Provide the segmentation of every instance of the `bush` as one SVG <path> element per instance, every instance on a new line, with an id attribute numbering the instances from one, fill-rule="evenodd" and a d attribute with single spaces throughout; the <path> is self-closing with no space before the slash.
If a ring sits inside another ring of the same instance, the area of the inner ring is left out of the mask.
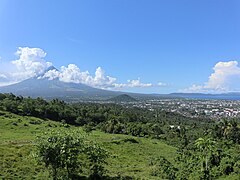
<path id="1" fill-rule="evenodd" d="M 151 161 L 150 165 L 153 165 L 152 172 L 151 170 L 151 175 L 161 177 L 159 178 L 166 179 L 174 179 L 176 178 L 176 174 L 177 170 L 168 160 L 161 156 L 160 157 L 155 159 L 152 161 Z"/>
<path id="2" fill-rule="evenodd" d="M 93 145 L 91 142 L 87 148 L 87 153 L 90 169 L 90 179 L 102 179 L 104 172 L 105 174 L 104 164 L 106 164 L 106 163 L 105 159 L 109 156 L 108 155 L 107 151 L 97 144 L 94 143 Z"/>
<path id="3" fill-rule="evenodd" d="M 44 163 L 47 168 L 49 168 L 51 174 L 54 179 L 64 178 L 65 179 L 70 179 L 79 178 L 82 172 L 92 177 L 102 176 L 104 172 L 104 168 L 105 160 L 107 156 L 107 152 L 101 147 L 95 143 L 88 141 L 84 135 L 77 131 L 64 131 L 62 130 L 57 132 L 53 131 L 40 137 L 38 137 L 37 142 L 37 156 L 40 161 Z M 83 172 L 84 169 L 87 172 Z"/>

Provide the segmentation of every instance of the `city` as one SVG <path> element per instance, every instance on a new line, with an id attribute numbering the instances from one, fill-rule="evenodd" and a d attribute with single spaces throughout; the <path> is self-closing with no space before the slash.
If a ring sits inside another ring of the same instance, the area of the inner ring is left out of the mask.
<path id="1" fill-rule="evenodd" d="M 151 111 L 162 110 L 169 112 L 175 112 L 187 117 L 202 117 L 214 119 L 227 118 L 235 118 L 240 117 L 240 101 L 232 100 L 206 100 L 186 99 L 153 99 L 149 100 L 140 101 L 132 102 L 119 102 L 119 104 L 121 104 L 125 106 L 126 107 L 132 107 L 145 108 Z M 110 101 L 108 101 L 108 103 L 113 103 Z M 105 101 L 101 103 L 106 103 Z"/>

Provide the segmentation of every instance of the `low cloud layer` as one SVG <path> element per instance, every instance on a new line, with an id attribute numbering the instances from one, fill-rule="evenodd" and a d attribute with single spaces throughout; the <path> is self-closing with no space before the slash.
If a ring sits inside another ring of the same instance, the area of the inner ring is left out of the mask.
<path id="1" fill-rule="evenodd" d="M 54 68 L 50 68 L 54 65 L 52 63 L 45 60 L 46 54 L 43 50 L 39 48 L 19 47 L 15 54 L 18 56 L 18 60 L 11 61 L 12 68 L 12 72 L 8 73 L 0 73 L 0 85 L 5 85 L 7 84 L 19 82 L 29 78 L 36 77 L 40 79 L 45 78 L 50 80 L 57 79 L 64 82 L 81 83 L 94 87 L 106 89 L 114 89 L 133 88 L 135 87 L 140 88 L 144 88 L 156 86 L 166 86 L 166 84 L 161 82 L 157 84 L 148 83 L 144 83 L 139 80 L 141 79 L 132 80 L 128 80 L 127 83 L 117 83 L 117 78 L 106 75 L 104 70 L 100 67 L 97 68 L 94 75 L 92 75 L 87 71 L 81 71 L 79 67 L 74 64 L 69 64 L 67 67 L 63 66 L 58 70 Z"/>
<path id="2" fill-rule="evenodd" d="M 218 62 L 213 68 L 213 73 L 209 76 L 208 81 L 203 84 L 205 85 L 195 85 L 195 84 L 188 88 L 182 91 L 187 92 L 196 92 L 211 93 L 220 92 L 218 93 L 233 91 L 240 91 L 240 85 L 239 87 L 240 77 L 240 68 L 237 61 L 229 61 L 227 62 Z"/>

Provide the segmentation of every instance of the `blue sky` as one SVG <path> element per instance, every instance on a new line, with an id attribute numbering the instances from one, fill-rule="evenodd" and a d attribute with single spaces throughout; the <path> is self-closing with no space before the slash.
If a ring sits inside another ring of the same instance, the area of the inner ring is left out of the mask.
<path id="1" fill-rule="evenodd" d="M 39 59 L 50 62 L 60 70 L 62 65 L 67 69 L 69 64 L 74 64 L 83 72 L 88 71 L 93 80 L 96 69 L 101 66 L 99 73 L 105 72 L 105 76 L 116 78 L 113 86 L 106 82 L 102 88 L 119 89 L 126 91 L 150 93 L 189 92 L 207 92 L 236 91 L 240 90 L 234 84 L 240 82 L 240 70 L 238 64 L 240 57 L 240 0 L 203 0 L 199 1 L 185 0 L 91 0 L 82 1 L 74 0 L 56 1 L 42 0 L 37 1 L 27 0 L 0 0 L 0 54 L 1 58 L 0 77 L 4 77 L 8 68 L 15 65 L 10 61 L 21 59 L 22 51 L 17 57 L 15 53 L 19 47 L 39 48 L 48 54 Z M 97 83 L 89 80 L 89 84 L 101 88 L 101 83 Z M 63 81 L 72 80 L 72 76 Z"/>

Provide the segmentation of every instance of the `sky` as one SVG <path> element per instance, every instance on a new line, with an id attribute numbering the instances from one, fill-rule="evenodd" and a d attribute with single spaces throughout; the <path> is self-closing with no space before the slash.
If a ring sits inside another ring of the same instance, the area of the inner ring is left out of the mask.
<path id="1" fill-rule="evenodd" d="M 230 92 L 240 92 L 240 0 L 234 0 L 150 0 L 42 0 L 0 0 L 0 86 L 18 82 L 33 77 L 53 79 L 58 79 L 65 82 L 83 83 L 98 88 L 131 92 L 150 93 L 195 92 L 211 93 Z M 48 70 L 51 65 L 57 68 Z"/>

